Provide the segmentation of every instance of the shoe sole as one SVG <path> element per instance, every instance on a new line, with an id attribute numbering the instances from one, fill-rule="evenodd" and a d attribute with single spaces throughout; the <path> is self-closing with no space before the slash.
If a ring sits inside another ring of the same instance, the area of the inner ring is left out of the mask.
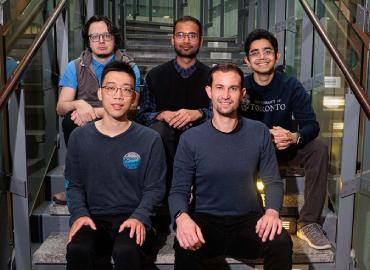
<path id="1" fill-rule="evenodd" d="M 330 244 L 322 246 L 318 246 L 313 244 L 303 233 L 297 232 L 297 237 L 307 242 L 309 246 L 313 248 L 318 250 L 329 249 L 331 248 L 331 245 Z"/>

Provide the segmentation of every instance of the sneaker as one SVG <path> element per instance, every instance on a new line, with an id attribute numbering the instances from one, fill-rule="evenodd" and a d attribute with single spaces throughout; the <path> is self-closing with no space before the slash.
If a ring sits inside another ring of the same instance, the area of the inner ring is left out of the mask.
<path id="1" fill-rule="evenodd" d="M 297 237 L 298 237 L 308 243 L 310 247 L 321 250 L 322 249 L 327 249 L 331 248 L 331 245 L 329 241 L 326 237 L 320 225 L 316 223 L 313 223 L 306 225 L 297 231 Z"/>
<path id="2" fill-rule="evenodd" d="M 52 199 L 53 199 L 54 202 L 59 205 L 65 205 L 67 204 L 66 200 L 66 196 L 65 192 L 60 192 L 55 194 L 54 194 Z"/>

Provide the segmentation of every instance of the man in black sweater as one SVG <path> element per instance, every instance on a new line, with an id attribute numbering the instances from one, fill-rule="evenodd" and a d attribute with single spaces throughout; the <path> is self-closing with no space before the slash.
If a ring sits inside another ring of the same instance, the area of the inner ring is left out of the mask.
<path id="1" fill-rule="evenodd" d="M 180 136 L 183 131 L 197 124 L 206 117 L 209 100 L 205 91 L 209 67 L 198 61 L 196 56 L 203 42 L 202 35 L 202 28 L 199 20 L 189 16 L 184 16 L 175 22 L 173 28 L 173 35 L 171 41 L 177 55 L 176 58 L 152 69 L 146 76 L 144 89 L 141 95 L 138 120 L 144 123 L 159 132 L 162 138 L 166 152 L 168 173 L 167 174 L 167 185 L 169 189 L 171 183 L 173 162 L 174 157 Z"/>
<path id="2" fill-rule="evenodd" d="M 70 221 L 71 228 L 68 236 L 67 257 L 67 269 L 99 269 L 96 264 L 99 257 L 105 255 L 112 255 L 116 269 L 131 269 L 136 270 L 143 269 L 143 245 L 151 228 L 151 216 L 156 205 L 162 200 L 165 190 L 165 175 L 166 171 L 164 151 L 160 137 L 155 131 L 128 120 L 127 115 L 135 99 L 135 93 L 134 89 L 135 75 L 131 67 L 122 62 L 112 62 L 106 66 L 102 74 L 102 85 L 98 90 L 98 97 L 103 107 L 103 116 L 101 120 L 89 123 L 74 130 L 71 135 L 66 160 L 65 177 L 68 181 L 67 192 L 67 201 L 69 210 L 71 214 Z"/>
<path id="3" fill-rule="evenodd" d="M 306 241 L 312 247 L 318 249 L 326 249 L 331 247 L 319 223 L 327 192 L 328 156 L 327 146 L 320 140 L 316 138 L 320 130 L 315 114 L 311 105 L 309 96 L 299 81 L 275 70 L 275 65 L 280 57 L 277 40 L 270 32 L 262 29 L 256 29 L 250 33 L 245 42 L 245 50 L 246 54 L 245 61 L 253 73 L 245 78 L 245 84 L 247 91 L 247 98 L 241 106 L 241 112 L 243 116 L 264 122 L 268 127 L 275 144 L 278 161 L 280 166 L 303 166 L 305 170 L 305 179 L 304 204 L 300 212 L 297 236 Z"/>
<path id="4" fill-rule="evenodd" d="M 201 259 L 216 256 L 230 256 L 240 258 L 253 258 L 264 257 L 264 269 L 288 270 L 292 267 L 291 254 L 292 244 L 288 232 L 283 229 L 279 214 L 283 197 L 283 184 L 279 175 L 275 152 L 267 127 L 259 122 L 237 116 L 237 109 L 245 93 L 243 86 L 243 73 L 235 64 L 216 65 L 211 71 L 207 92 L 213 104 L 213 115 L 212 119 L 184 133 L 181 137 L 175 158 L 173 182 L 169 197 L 170 211 L 176 225 L 175 256 L 175 270 L 189 269 L 196 270 L 205 269 Z M 256 186 L 256 174 L 265 182 L 266 210 L 263 209 Z M 189 208 L 189 198 L 193 191 L 193 205 Z"/>

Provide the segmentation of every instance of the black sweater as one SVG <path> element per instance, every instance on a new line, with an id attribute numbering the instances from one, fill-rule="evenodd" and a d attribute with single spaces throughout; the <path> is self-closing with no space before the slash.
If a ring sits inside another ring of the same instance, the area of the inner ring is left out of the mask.
<path id="1" fill-rule="evenodd" d="M 274 126 L 279 126 L 292 132 L 296 132 L 298 123 L 298 130 L 301 136 L 301 142 L 300 147 L 317 137 L 320 129 L 315 114 L 311 105 L 310 98 L 303 86 L 297 79 L 286 75 L 276 71 L 273 80 L 267 86 L 261 86 L 256 83 L 253 78 L 253 74 L 246 76 L 245 81 L 245 85 L 247 92 L 247 100 L 241 104 L 241 115 L 246 117 L 264 122 L 270 129 Z M 294 117 L 296 124 L 291 118 Z"/>

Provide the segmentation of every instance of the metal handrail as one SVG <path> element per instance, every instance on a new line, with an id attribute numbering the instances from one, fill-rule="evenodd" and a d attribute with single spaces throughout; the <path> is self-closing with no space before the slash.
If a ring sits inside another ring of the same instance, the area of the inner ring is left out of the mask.
<path id="1" fill-rule="evenodd" d="M 321 24 L 319 19 L 309 5 L 306 0 L 299 0 L 302 6 L 312 23 L 318 33 L 329 51 L 341 70 L 343 72 L 344 76 L 361 107 L 364 111 L 368 119 L 370 120 L 370 101 L 366 94 L 365 90 L 363 88 L 360 83 L 356 78 L 353 73 L 347 66 L 342 56 L 336 47 L 334 43 L 330 40 L 326 31 Z"/>
<path id="2" fill-rule="evenodd" d="M 0 111 L 2 110 L 15 87 L 19 82 L 28 65 L 29 65 L 37 51 L 40 47 L 47 36 L 51 28 L 55 23 L 58 17 L 62 11 L 67 1 L 68 0 L 60 0 L 58 4 L 54 10 L 45 23 L 40 31 L 20 62 L 17 66 L 12 75 L 4 86 L 0 91 Z"/>

